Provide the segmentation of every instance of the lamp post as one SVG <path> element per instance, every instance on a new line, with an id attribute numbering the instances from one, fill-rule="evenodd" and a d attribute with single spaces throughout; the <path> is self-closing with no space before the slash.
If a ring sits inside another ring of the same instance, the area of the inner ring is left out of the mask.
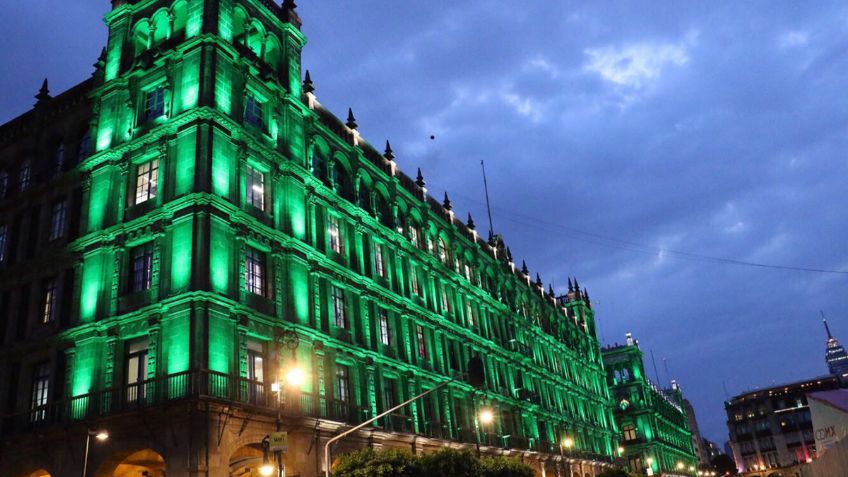
<path id="1" fill-rule="evenodd" d="M 281 432 L 281 412 L 283 405 L 282 395 L 284 391 L 285 385 L 294 388 L 300 388 L 303 384 L 305 380 L 305 372 L 297 366 L 296 351 L 299 344 L 299 338 L 296 332 L 292 330 L 288 330 L 281 333 L 277 338 L 278 346 L 288 348 L 291 353 L 293 366 L 285 373 L 285 379 L 283 383 L 277 382 L 273 383 L 271 389 L 276 394 L 277 398 L 276 432 Z M 269 462 L 268 455 L 270 448 L 270 439 L 267 435 L 263 440 L 264 460 L 263 465 L 260 469 L 260 474 L 270 476 L 273 472 L 273 468 Z M 278 477 L 285 477 L 285 465 L 281 450 L 275 450 L 275 458 L 277 462 L 277 473 Z"/>
<path id="2" fill-rule="evenodd" d="M 560 451 L 567 463 L 566 473 L 568 477 L 571 477 L 572 474 L 571 469 L 571 461 L 566 458 L 566 454 L 570 454 L 570 449 L 574 446 L 574 442 L 572 438 L 567 436 L 560 440 Z M 563 449 L 566 449 L 566 452 L 563 452 Z"/>
<path id="3" fill-rule="evenodd" d="M 88 429 L 87 432 L 86 439 L 82 477 L 86 477 L 90 446 L 90 442 L 92 435 L 97 440 L 102 442 L 108 439 L 109 435 L 107 431 L 103 430 L 93 431 L 95 430 Z"/>

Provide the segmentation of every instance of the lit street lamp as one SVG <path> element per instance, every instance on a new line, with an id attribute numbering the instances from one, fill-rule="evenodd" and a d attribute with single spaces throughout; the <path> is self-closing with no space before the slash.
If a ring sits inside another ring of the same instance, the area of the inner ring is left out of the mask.
<path id="1" fill-rule="evenodd" d="M 82 476 L 86 477 L 87 473 L 87 469 L 89 454 L 90 444 L 90 440 L 92 436 L 97 440 L 102 442 L 108 439 L 109 435 L 107 431 L 103 430 L 94 431 L 89 429 L 87 432 L 85 449 L 84 458 L 84 463 Z"/>

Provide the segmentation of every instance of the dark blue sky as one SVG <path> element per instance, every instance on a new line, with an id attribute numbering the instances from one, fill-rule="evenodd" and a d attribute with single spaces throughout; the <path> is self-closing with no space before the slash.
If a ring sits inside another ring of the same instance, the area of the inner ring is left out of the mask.
<path id="1" fill-rule="evenodd" d="M 844 214 L 848 105 L 848 6 L 843 2 L 670 2 L 573 2 L 482 0 L 429 1 L 361 0 L 354 2 L 300 0 L 307 44 L 303 65 L 311 70 L 319 100 L 341 116 L 353 106 L 363 135 L 377 146 L 390 137 L 401 167 L 409 173 L 421 167 L 435 196 L 447 189 L 459 214 L 471 210 L 480 226 L 486 224 L 479 160 L 487 161 L 496 230 L 504 235 L 515 256 L 561 291 L 568 276 L 576 276 L 592 295 L 605 342 L 622 341 L 625 331 L 633 331 L 645 351 L 653 349 L 664 381 L 663 359 L 695 405 L 704 434 L 723 443 L 726 437 L 722 382 L 730 393 L 825 373 L 824 336 L 818 310 L 826 311 L 837 336 L 848 342 L 846 275 L 791 271 L 729 264 L 672 251 L 760 263 L 848 271 Z M 100 18 L 111 7 L 108 1 L 32 0 L 7 4 L 0 19 L 0 123 L 30 108 L 42 78 L 48 75 L 54 94 L 86 78 L 107 37 Z"/>

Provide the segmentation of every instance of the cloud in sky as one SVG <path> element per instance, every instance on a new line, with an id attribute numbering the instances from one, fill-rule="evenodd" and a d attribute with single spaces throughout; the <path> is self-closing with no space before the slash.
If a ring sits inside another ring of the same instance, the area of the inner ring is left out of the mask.
<path id="1" fill-rule="evenodd" d="M 421 167 L 435 196 L 448 189 L 458 215 L 470 210 L 481 227 L 486 217 L 479 163 L 486 160 L 496 229 L 505 235 L 513 253 L 560 291 L 568 276 L 577 276 L 593 296 L 603 341 L 620 341 L 629 330 L 670 369 L 694 403 L 707 437 L 725 441 L 722 384 L 732 392 L 824 373 L 824 337 L 818 317 L 819 308 L 832 316 L 834 333 L 848 342 L 848 297 L 844 275 L 803 273 L 717 264 L 704 256 L 843 270 L 848 267 L 847 228 L 842 206 L 848 174 L 848 96 L 844 95 L 848 21 L 843 1 L 783 4 L 766 1 L 674 2 L 658 13 L 652 2 L 561 2 L 555 10 L 546 0 L 530 0 L 509 8 L 497 0 L 426 2 L 313 0 L 299 3 L 307 39 L 303 65 L 311 70 L 320 101 L 341 115 L 353 106 L 363 135 L 375 145 L 391 138 L 400 167 L 410 173 Z M 0 115 L 5 120 L 29 108 L 43 76 L 50 76 L 54 93 L 87 77 L 107 35 L 100 21 L 110 2 L 32 1 L 11 3 L 0 17 L 0 63 L 8 74 L 0 76 Z M 685 258 L 672 250 L 699 253 Z"/>

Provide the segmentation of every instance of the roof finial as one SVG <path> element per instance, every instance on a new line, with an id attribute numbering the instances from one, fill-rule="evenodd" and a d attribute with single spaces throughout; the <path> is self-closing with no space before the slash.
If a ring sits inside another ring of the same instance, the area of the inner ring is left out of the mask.
<path id="1" fill-rule="evenodd" d="M 509 262 L 513 262 L 513 257 L 511 251 L 509 247 L 507 247 L 506 250 L 507 257 L 509 261 Z"/>
<path id="2" fill-rule="evenodd" d="M 574 290 L 579 293 L 580 291 L 580 286 L 579 286 L 577 278 L 575 276 L 574 281 Z"/>
<path id="3" fill-rule="evenodd" d="M 49 93 L 48 79 L 45 78 L 41 87 L 38 93 L 35 98 L 40 102 L 50 99 L 51 97 Z"/>
<path id="4" fill-rule="evenodd" d="M 542 280 L 539 273 L 537 271 L 535 284 L 538 288 L 542 288 Z"/>
<path id="5" fill-rule="evenodd" d="M 358 128 L 358 124 L 357 123 L 354 115 L 352 111 L 352 108 L 349 108 L 348 116 L 346 124 L 347 127 L 354 130 Z"/>
<path id="6" fill-rule="evenodd" d="M 468 217 L 466 225 L 470 230 L 475 230 L 476 226 L 472 217 L 471 213 L 468 213 Z"/>
<path id="7" fill-rule="evenodd" d="M 571 277 L 568 277 L 568 290 L 569 292 L 573 291 L 573 286 L 572 282 Z"/>
<path id="8" fill-rule="evenodd" d="M 419 187 L 424 188 L 426 184 L 422 173 L 420 168 L 418 168 L 417 173 L 416 183 Z"/>
<path id="9" fill-rule="evenodd" d="M 392 150 L 389 139 L 386 142 L 385 152 L 384 150 L 384 156 L 387 160 L 392 161 L 393 161 L 395 157 Z"/>
<path id="10" fill-rule="evenodd" d="M 310 72 L 307 68 L 305 75 L 303 83 L 303 91 L 306 93 L 311 93 L 315 91 L 314 85 L 312 80 L 311 77 Z"/>
<path id="11" fill-rule="evenodd" d="M 549 284 L 549 286 L 548 293 L 550 297 L 554 297 L 554 290 L 551 284 Z"/>
<path id="12" fill-rule="evenodd" d="M 452 211 L 452 205 L 447 192 L 445 192 L 444 195 L 443 207 L 448 211 Z"/>
<path id="13" fill-rule="evenodd" d="M 529 273 L 525 260 L 522 260 L 522 266 L 521 270 L 522 274 L 527 275 L 529 275 Z"/>

